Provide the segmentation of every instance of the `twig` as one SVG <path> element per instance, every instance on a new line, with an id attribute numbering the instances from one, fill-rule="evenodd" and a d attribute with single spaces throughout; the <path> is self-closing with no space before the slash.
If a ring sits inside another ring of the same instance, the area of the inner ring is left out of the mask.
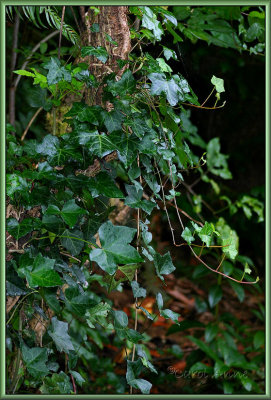
<path id="1" fill-rule="evenodd" d="M 34 53 L 39 49 L 41 44 L 46 42 L 58 34 L 60 32 L 57 30 L 51 33 L 34 46 L 29 55 L 28 56 L 20 69 L 24 70 L 29 62 Z M 16 89 L 22 76 L 23 75 L 18 75 L 16 78 L 14 85 L 15 89 Z"/>
<path id="2" fill-rule="evenodd" d="M 203 227 L 204 224 L 202 222 L 198 221 L 193 218 L 187 213 L 183 210 L 178 207 L 177 207 L 179 211 L 180 212 L 186 216 L 188 218 L 198 224 Z M 167 202 L 167 204 L 175 208 L 176 208 L 176 205 L 171 203 L 172 202 Z"/>
<path id="3" fill-rule="evenodd" d="M 72 6 L 70 6 L 70 8 L 72 12 L 76 25 L 80 35 L 81 37 L 82 31 L 78 22 L 76 15 Z"/>
<path id="4" fill-rule="evenodd" d="M 36 118 L 43 109 L 43 107 L 40 107 L 33 116 L 27 125 L 27 126 L 21 138 L 21 141 L 23 141 L 29 129 L 33 123 Z"/>
<path id="5" fill-rule="evenodd" d="M 73 375 L 71 374 L 70 373 L 73 387 L 73 390 L 75 394 L 77 393 L 76 388 L 76 387 Z"/>
<path id="6" fill-rule="evenodd" d="M 13 37 L 12 50 L 10 70 L 11 76 L 11 80 L 9 92 L 9 120 L 10 124 L 14 126 L 15 122 L 15 94 L 16 88 L 14 83 L 12 79 L 12 73 L 16 66 L 17 57 L 17 53 L 15 50 L 17 49 L 18 45 L 18 38 L 20 22 L 19 10 L 18 8 L 18 13 L 16 13 L 15 21 L 14 26 L 13 33 Z"/>
<path id="7" fill-rule="evenodd" d="M 60 59 L 60 54 L 61 44 L 62 36 L 63 26 L 64 20 L 65 10 L 66 6 L 63 6 L 62 9 L 61 23 L 60 32 L 59 38 L 58 53 L 58 59 Z"/>
<path id="8" fill-rule="evenodd" d="M 137 248 L 136 246 L 137 251 L 139 250 L 139 246 L 140 230 L 140 208 L 138 208 L 137 211 Z M 137 296 L 135 299 L 135 319 L 134 328 L 135 332 L 137 330 L 138 320 L 138 309 Z M 135 355 L 135 351 L 136 347 L 134 343 L 132 353 L 132 361 L 134 361 Z M 137 270 L 136 268 L 135 275 L 135 280 L 137 283 L 138 279 L 138 275 Z M 140 164 L 139 157 L 139 153 L 137 156 L 137 162 L 138 168 Z M 130 394 L 134 393 L 133 392 L 133 388 L 134 387 L 130 386 Z M 142 178 L 140 174 L 140 183 L 142 183 Z"/>

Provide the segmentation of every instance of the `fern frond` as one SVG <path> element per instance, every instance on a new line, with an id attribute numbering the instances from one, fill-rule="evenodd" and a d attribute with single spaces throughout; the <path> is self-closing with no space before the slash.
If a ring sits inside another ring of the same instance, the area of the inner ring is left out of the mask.
<path id="1" fill-rule="evenodd" d="M 22 18 L 24 17 L 31 21 L 36 27 L 41 28 L 39 27 L 47 28 L 41 20 L 41 15 L 44 13 L 49 27 L 51 28 L 55 28 L 60 31 L 61 25 L 61 17 L 59 16 L 55 7 L 45 6 L 21 6 L 20 9 L 16 6 L 6 6 L 6 13 L 11 21 L 13 17 L 13 10 Z M 62 29 L 62 33 L 64 37 L 65 37 L 74 44 L 78 44 L 80 40 L 78 33 L 69 25 L 64 22 Z"/>

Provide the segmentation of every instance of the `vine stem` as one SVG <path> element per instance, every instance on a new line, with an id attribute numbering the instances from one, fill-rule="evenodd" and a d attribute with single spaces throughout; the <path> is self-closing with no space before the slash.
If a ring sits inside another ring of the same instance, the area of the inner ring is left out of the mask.
<path id="1" fill-rule="evenodd" d="M 58 53 L 58 59 L 60 59 L 61 42 L 62 38 L 63 25 L 64 21 L 65 10 L 66 6 L 63 6 L 62 9 L 61 23 L 60 32 L 59 38 Z"/>
<path id="2" fill-rule="evenodd" d="M 137 248 L 136 246 L 137 251 L 139 250 L 139 246 L 140 230 L 140 210 L 138 207 L 137 212 Z M 138 321 L 138 307 L 137 298 L 135 298 L 135 317 L 134 330 L 137 331 Z M 134 361 L 135 357 L 135 352 L 136 346 L 134 342 L 133 346 L 132 355 L 132 362 Z M 137 283 L 138 279 L 138 272 L 136 268 L 135 275 L 135 280 Z M 139 168 L 140 164 L 139 153 L 137 156 L 137 164 Z M 133 392 L 133 388 L 134 387 L 130 386 L 130 394 L 134 393 Z M 140 182 L 142 185 L 142 178 L 140 174 Z"/>

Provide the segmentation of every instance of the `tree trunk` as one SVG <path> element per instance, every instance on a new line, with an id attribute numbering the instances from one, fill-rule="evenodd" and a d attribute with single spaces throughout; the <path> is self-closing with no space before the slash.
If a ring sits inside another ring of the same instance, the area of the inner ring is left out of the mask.
<path id="1" fill-rule="evenodd" d="M 85 15 L 84 21 L 85 27 L 84 33 L 82 35 L 82 46 L 104 47 L 107 51 L 109 56 L 107 62 L 103 63 L 92 56 L 85 57 L 79 61 L 88 63 L 90 73 L 94 75 L 97 80 L 101 81 L 105 74 L 114 72 L 117 73 L 117 78 L 121 76 L 125 68 L 125 67 L 120 70 L 117 63 L 117 59 L 127 60 L 131 47 L 130 32 L 127 18 L 128 6 L 100 6 L 96 8 L 101 12 L 95 15 L 95 10 L 89 8 Z M 86 103 L 89 104 L 92 97 L 92 103 L 101 105 L 102 103 L 101 95 L 102 87 L 95 95 L 93 90 L 89 89 L 85 94 Z M 91 28 L 94 24 L 98 24 L 99 28 L 99 32 L 92 32 Z M 119 45 L 116 46 L 108 41 L 107 34 Z"/>

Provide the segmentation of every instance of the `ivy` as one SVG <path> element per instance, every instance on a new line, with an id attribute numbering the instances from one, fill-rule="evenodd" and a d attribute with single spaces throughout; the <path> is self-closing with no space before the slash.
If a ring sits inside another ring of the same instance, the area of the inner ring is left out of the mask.
<path id="1" fill-rule="evenodd" d="M 23 385 L 24 373 L 28 377 L 25 381 L 43 394 L 73 394 L 78 384 L 83 393 L 88 382 L 87 365 L 91 364 L 99 377 L 97 384 L 106 387 L 112 384 L 118 393 L 127 393 L 127 385 L 143 394 L 151 393 L 152 383 L 143 378 L 148 374 L 160 374 L 159 370 L 152 363 L 147 344 L 149 337 L 140 320 L 153 324 L 157 316 L 172 325 L 171 332 L 204 325 L 194 321 L 180 321 L 180 314 L 164 306 L 164 300 L 160 289 L 156 290 L 156 284 L 167 285 L 169 273 L 182 272 L 183 262 L 167 249 L 170 244 L 186 248 L 199 264 L 191 274 L 200 277 L 211 271 L 227 279 L 240 302 L 244 301 L 245 293 L 241 283 L 256 283 L 250 275 L 254 263 L 239 255 L 239 236 L 227 221 L 226 216 L 217 217 L 216 205 L 225 201 L 231 216 L 242 210 L 248 220 L 254 215 L 259 223 L 263 221 L 263 203 L 255 197 L 243 194 L 232 201 L 228 196 L 226 181 L 232 179 L 229 156 L 222 153 L 219 136 L 205 142 L 190 119 L 191 113 L 186 107 L 215 110 L 224 106 L 219 97 L 225 95 L 224 79 L 212 75 L 209 94 L 205 102 L 201 102 L 190 85 L 189 74 L 186 79 L 179 73 L 174 73 L 180 57 L 179 43 L 185 41 L 204 41 L 210 44 L 258 54 L 264 52 L 264 11 L 249 11 L 246 21 L 240 7 L 202 7 L 134 6 L 129 8 L 131 20 L 136 18 L 130 32 L 136 50 L 123 60 L 114 55 L 121 43 L 104 31 L 104 27 L 86 18 L 91 34 L 103 36 L 105 47 L 87 45 L 84 38 L 72 48 L 62 48 L 59 57 L 42 42 L 39 55 L 31 63 L 13 72 L 35 87 L 28 101 L 31 110 L 40 108 L 52 126 L 42 126 L 44 119 L 40 119 L 37 131 L 32 127 L 29 135 L 18 139 L 18 126 L 7 125 L 7 154 L 8 158 L 6 186 L 10 213 L 6 225 L 10 259 L 7 265 L 7 296 L 21 296 L 14 311 L 8 312 L 8 329 L 12 342 L 9 360 L 17 354 L 20 370 L 9 385 L 12 393 L 16 384 Z M 191 355 L 189 369 L 191 373 L 206 371 L 220 376 L 231 368 L 247 368 L 252 370 L 253 365 L 238 351 L 219 327 L 209 324 L 205 328 L 205 343 L 196 337 L 189 337 L 200 349 L 194 361 Z M 113 371 L 115 361 L 97 360 L 96 349 L 105 349 L 106 345 L 123 347 L 127 369 L 120 380 Z M 42 25 L 40 14 L 45 11 L 66 36 L 74 39 L 78 35 L 67 27 L 55 11 L 44 7 L 33 9 L 29 6 L 20 10 Z M 208 302 L 195 302 L 199 309 L 217 309 L 223 293 L 220 283 L 209 288 Z M 129 287 L 135 308 L 119 310 L 114 302 L 115 294 Z M 162 216 L 163 235 L 172 234 L 165 241 L 167 248 L 161 251 L 157 244 L 153 220 L 158 211 Z M 36 332 L 29 329 L 28 321 L 37 316 L 45 321 L 38 348 Z M 210 205 L 208 195 L 194 192 L 194 186 L 201 181 L 216 193 Z M 152 291 L 149 286 L 155 286 L 157 315 L 144 304 Z M 145 50 L 145 43 L 156 43 L 158 50 L 156 58 Z M 264 343 L 259 331 L 252 343 L 257 351 Z M 154 284 L 139 278 L 142 270 L 144 274 L 152 271 Z M 249 378 L 239 382 L 247 391 L 251 391 L 254 384 Z M 215 366 L 207 367 L 200 359 L 201 354 L 211 359 Z M 30 112 L 25 121 L 26 135 L 33 116 Z M 215 106 L 205 105 L 214 92 Z M 95 76 L 93 66 L 100 67 L 103 74 Z M 99 8 L 90 7 L 90 14 L 99 15 Z M 58 123 L 65 124 L 63 132 L 55 129 Z M 211 212 L 205 221 L 204 206 Z M 199 181 L 189 181 L 197 173 Z M 244 266 L 244 272 L 237 267 L 239 262 Z M 221 341 L 214 345 L 216 335 Z"/>

